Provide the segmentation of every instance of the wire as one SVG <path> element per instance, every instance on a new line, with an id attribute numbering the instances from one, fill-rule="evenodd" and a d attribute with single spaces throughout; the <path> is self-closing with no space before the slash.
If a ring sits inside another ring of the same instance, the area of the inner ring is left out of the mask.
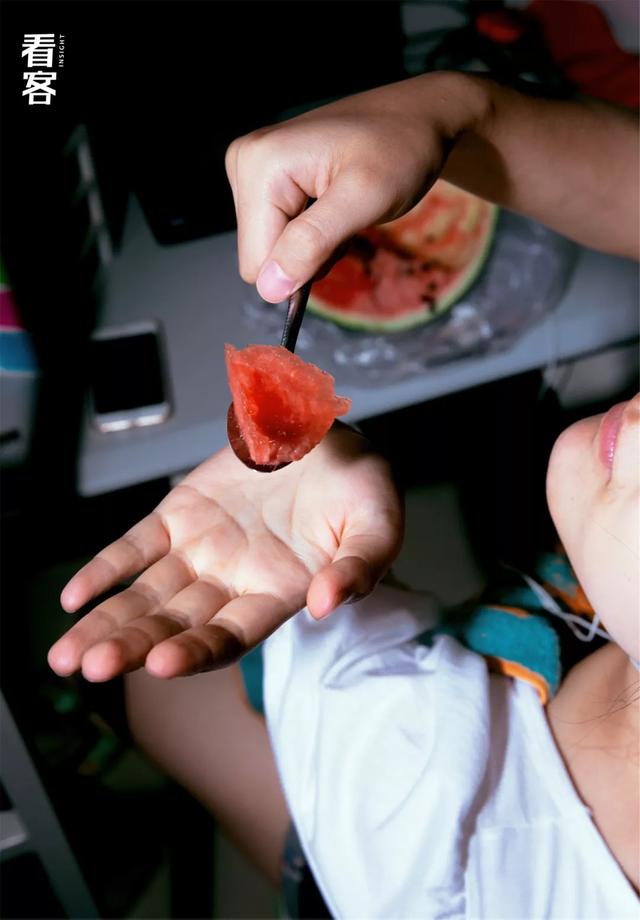
<path id="1" fill-rule="evenodd" d="M 611 641 L 611 636 L 606 630 L 599 628 L 600 616 L 596 613 L 591 621 L 581 616 L 563 611 L 552 596 L 547 592 L 545 588 L 525 573 L 508 564 L 504 564 L 506 568 L 518 574 L 526 583 L 536 595 L 547 612 L 564 620 L 574 634 L 580 641 L 591 642 L 597 636 Z M 585 632 L 577 627 L 584 627 Z M 640 671 L 640 662 L 637 667 Z"/>

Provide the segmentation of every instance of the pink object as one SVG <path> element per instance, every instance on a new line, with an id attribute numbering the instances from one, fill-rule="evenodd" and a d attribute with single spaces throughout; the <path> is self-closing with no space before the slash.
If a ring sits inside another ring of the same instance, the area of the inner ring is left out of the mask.
<path id="1" fill-rule="evenodd" d="M 4 330 L 21 330 L 24 328 L 19 318 L 16 304 L 12 292 L 9 290 L 0 291 L 0 327 Z"/>
<path id="2" fill-rule="evenodd" d="M 638 77 L 639 56 L 624 50 L 619 47 L 603 12 L 596 5 L 578 0 L 533 0 L 526 11 L 538 20 L 551 56 L 564 74 L 585 94 L 632 108 L 638 108 L 640 104 L 640 83 Z"/>
<path id="3" fill-rule="evenodd" d="M 521 38 L 525 31 L 525 26 L 516 14 L 503 10 L 489 10 L 478 15 L 475 21 L 476 30 L 482 35 L 499 44 L 513 44 Z"/>

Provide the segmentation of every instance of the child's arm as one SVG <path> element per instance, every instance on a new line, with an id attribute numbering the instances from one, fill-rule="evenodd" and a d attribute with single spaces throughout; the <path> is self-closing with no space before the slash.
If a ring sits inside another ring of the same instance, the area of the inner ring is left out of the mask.
<path id="1" fill-rule="evenodd" d="M 316 273 L 344 241 L 361 228 L 401 215 L 417 201 L 439 175 L 495 202 L 533 217 L 588 246 L 628 256 L 638 255 L 638 133 L 634 115 L 591 101 L 550 101 L 531 98 L 470 74 L 438 73 L 425 75 L 348 98 L 238 139 L 228 148 L 227 165 L 238 216 L 240 271 L 247 282 L 256 283 L 265 299 L 276 302 Z M 319 200 L 302 215 L 301 210 L 308 195 Z"/>

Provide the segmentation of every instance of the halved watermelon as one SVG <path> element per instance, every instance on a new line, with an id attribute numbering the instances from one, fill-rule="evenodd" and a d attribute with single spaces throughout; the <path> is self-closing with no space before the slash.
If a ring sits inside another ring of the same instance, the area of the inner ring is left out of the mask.
<path id="1" fill-rule="evenodd" d="M 301 459 L 320 442 L 336 418 L 349 412 L 352 400 L 334 395 L 334 377 L 312 364 L 308 363 L 281 346 L 252 345 L 240 350 L 229 344 L 225 344 L 225 357 L 229 382 L 237 424 L 253 462 L 259 466 L 270 466 Z"/>
<path id="2" fill-rule="evenodd" d="M 489 253 L 498 211 L 497 207 L 440 179 L 422 200 L 408 213 L 395 221 L 363 231 L 354 238 L 345 257 L 336 264 L 326 277 L 313 285 L 308 307 L 314 313 L 349 328 L 375 332 L 402 331 L 427 322 L 443 312 L 463 295 L 477 277 Z"/>

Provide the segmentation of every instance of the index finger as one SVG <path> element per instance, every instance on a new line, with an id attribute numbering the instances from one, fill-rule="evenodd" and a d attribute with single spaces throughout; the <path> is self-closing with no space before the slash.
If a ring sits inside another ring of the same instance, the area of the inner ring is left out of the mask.
<path id="1" fill-rule="evenodd" d="M 265 177 L 258 185 L 259 174 L 253 174 L 250 179 L 240 183 L 236 190 L 236 202 L 239 268 L 241 276 L 249 283 L 255 283 L 270 253 L 290 221 L 302 211 L 307 200 L 307 194 L 284 174 L 271 182 Z M 279 279 L 284 286 L 276 292 L 277 299 L 283 300 L 293 292 L 287 278 Z"/>
<path id="2" fill-rule="evenodd" d="M 63 608 L 68 612 L 75 612 L 90 600 L 106 591 L 124 579 L 135 575 L 168 553 L 171 546 L 170 536 L 160 514 L 155 510 L 120 538 L 105 548 L 75 574 L 62 591 L 60 600 Z"/>

